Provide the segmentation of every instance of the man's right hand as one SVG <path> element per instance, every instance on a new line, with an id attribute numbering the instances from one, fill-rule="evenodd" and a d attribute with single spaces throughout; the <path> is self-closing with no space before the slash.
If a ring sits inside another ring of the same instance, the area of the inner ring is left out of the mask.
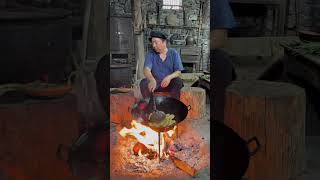
<path id="1" fill-rule="evenodd" d="M 148 88 L 150 92 L 154 92 L 154 91 L 156 88 L 156 80 L 154 79 L 152 80 L 150 80 L 148 84 Z"/>

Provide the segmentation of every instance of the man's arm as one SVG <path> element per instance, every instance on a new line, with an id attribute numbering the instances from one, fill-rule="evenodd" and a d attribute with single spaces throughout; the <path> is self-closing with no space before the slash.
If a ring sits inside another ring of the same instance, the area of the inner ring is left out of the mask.
<path id="1" fill-rule="evenodd" d="M 176 71 L 172 73 L 173 74 L 168 75 L 171 80 L 180 76 L 181 75 L 181 71 Z"/>
<path id="2" fill-rule="evenodd" d="M 147 67 L 145 67 L 144 70 L 144 75 L 148 80 L 149 82 L 154 81 L 156 81 L 152 74 L 150 69 Z"/>
<path id="3" fill-rule="evenodd" d="M 154 91 L 156 88 L 157 83 L 151 72 L 151 70 L 147 67 L 145 67 L 144 70 L 144 74 L 145 76 L 148 80 L 148 88 L 150 92 L 154 92 Z"/>

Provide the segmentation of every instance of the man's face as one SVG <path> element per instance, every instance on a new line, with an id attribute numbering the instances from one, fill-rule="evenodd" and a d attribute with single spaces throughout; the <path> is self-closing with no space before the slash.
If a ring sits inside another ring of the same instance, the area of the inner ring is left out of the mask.
<path id="1" fill-rule="evenodd" d="M 152 40 L 152 46 L 155 51 L 159 53 L 163 51 L 166 47 L 166 41 L 160 38 L 153 37 Z"/>

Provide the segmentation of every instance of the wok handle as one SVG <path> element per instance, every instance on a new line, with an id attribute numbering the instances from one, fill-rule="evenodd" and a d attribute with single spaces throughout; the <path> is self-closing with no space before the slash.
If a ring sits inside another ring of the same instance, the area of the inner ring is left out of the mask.
<path id="1" fill-rule="evenodd" d="M 250 138 L 247 142 L 247 144 L 249 151 L 250 156 L 252 156 L 256 154 L 259 150 L 261 147 L 260 143 L 255 135 L 254 137 Z M 249 148 L 249 144 L 253 143 L 254 141 L 256 145 L 256 147 L 252 152 Z"/>
<path id="2" fill-rule="evenodd" d="M 191 109 L 191 106 L 189 104 L 187 107 L 188 111 L 192 110 Z"/>

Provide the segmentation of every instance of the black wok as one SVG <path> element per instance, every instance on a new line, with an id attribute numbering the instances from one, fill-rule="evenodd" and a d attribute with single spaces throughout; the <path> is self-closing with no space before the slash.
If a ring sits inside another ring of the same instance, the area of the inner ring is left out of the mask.
<path id="1" fill-rule="evenodd" d="M 158 128 L 152 127 L 151 128 L 158 132 L 162 132 L 167 131 L 173 129 L 174 126 L 182 121 L 186 118 L 191 107 L 190 105 L 187 106 L 182 102 L 174 98 L 162 96 L 155 96 L 155 97 L 150 99 L 146 101 L 147 105 L 146 106 L 143 110 L 143 114 L 145 114 L 144 118 L 144 123 L 146 123 L 147 125 L 148 120 L 147 118 L 149 114 L 153 112 L 153 99 L 155 100 L 157 110 L 162 111 L 167 114 L 172 114 L 176 117 L 173 119 L 177 122 L 176 123 L 170 126 L 162 128 Z M 137 108 L 133 108 L 130 113 L 134 115 L 134 117 L 141 116 L 143 116 L 141 112 L 137 113 L 138 109 Z M 141 102 L 137 103 L 140 104 Z"/>
<path id="2" fill-rule="evenodd" d="M 211 127 L 213 142 L 213 146 L 212 150 L 213 160 L 211 168 L 212 175 L 214 180 L 240 180 L 245 173 L 249 165 L 250 157 L 257 153 L 260 147 L 259 140 L 255 137 L 252 138 L 247 141 L 243 140 L 239 135 L 230 128 L 225 125 L 221 122 L 215 121 L 211 121 Z M 254 150 L 250 151 L 248 147 L 249 143 L 250 144 L 254 142 L 256 143 L 256 147 Z"/>

